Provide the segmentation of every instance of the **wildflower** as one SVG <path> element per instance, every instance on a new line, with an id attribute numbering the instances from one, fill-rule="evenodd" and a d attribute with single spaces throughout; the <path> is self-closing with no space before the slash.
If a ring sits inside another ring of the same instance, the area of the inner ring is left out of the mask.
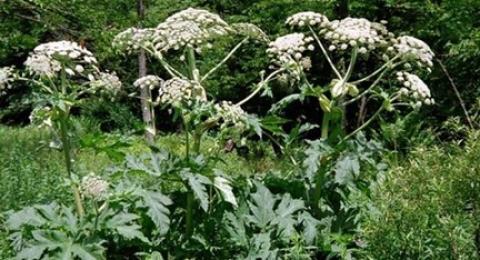
<path id="1" fill-rule="evenodd" d="M 194 102 L 198 101 L 203 102 L 207 100 L 206 95 L 205 89 L 200 85 L 196 82 L 182 79 L 178 78 L 173 78 L 166 81 L 159 89 L 159 94 L 157 102 L 161 104 L 169 104 L 177 107 L 181 107 L 183 105 L 190 105 Z"/>
<path id="2" fill-rule="evenodd" d="M 308 50 L 313 50 L 314 46 L 310 43 L 313 41 L 313 37 L 307 37 L 302 33 L 292 33 L 279 37 L 274 41 L 270 43 L 267 52 L 271 58 L 278 62 L 282 63 L 286 59 L 293 59 L 297 61 L 303 57 L 303 53 Z"/>
<path id="3" fill-rule="evenodd" d="M 429 70 L 433 65 L 433 61 L 434 54 L 428 45 L 424 42 L 414 37 L 408 36 L 401 36 L 396 39 L 392 40 L 394 43 L 393 48 L 388 49 L 392 52 L 400 54 L 403 59 L 407 61 L 416 61 L 418 66 L 423 67 L 427 67 Z"/>
<path id="4" fill-rule="evenodd" d="M 49 77 L 54 77 L 58 76 L 62 69 L 70 76 L 74 76 L 83 73 L 87 67 L 91 71 L 98 71 L 96 65 L 97 61 L 91 52 L 74 42 L 66 41 L 57 41 L 55 42 L 50 42 L 42 44 L 36 47 L 27 59 L 25 65 L 28 71 L 33 74 L 42 77 L 44 76 Z M 78 69 L 80 65 L 82 69 Z"/>
<path id="5" fill-rule="evenodd" d="M 36 54 L 29 56 L 25 62 L 25 65 L 28 71 L 33 74 L 40 76 L 54 77 L 61 69 L 61 65 L 60 62 L 51 59 L 47 56 L 43 55 L 34 55 Z"/>
<path id="6" fill-rule="evenodd" d="M 362 49 L 361 54 L 365 53 L 369 50 L 373 50 L 381 46 L 386 46 L 387 44 L 386 38 L 392 35 L 388 31 L 385 26 L 379 23 L 373 23 L 366 19 L 362 18 L 346 18 L 341 20 L 337 20 L 330 22 L 324 36 L 330 43 L 329 50 L 332 51 L 336 49 L 346 50 L 350 47 L 357 47 Z"/>
<path id="7" fill-rule="evenodd" d="M 83 196 L 94 199 L 99 200 L 104 199 L 107 195 L 108 190 L 109 186 L 109 183 L 100 177 L 92 173 L 90 173 L 90 174 L 82 178 L 81 185 L 81 191 L 83 195 Z"/>
<path id="8" fill-rule="evenodd" d="M 97 77 L 96 78 L 92 76 L 90 84 L 92 91 L 98 91 L 101 93 L 109 93 L 114 94 L 118 93 L 121 89 L 122 85 L 122 83 L 118 77 L 115 73 L 101 72 L 97 75 Z"/>
<path id="9" fill-rule="evenodd" d="M 397 80 L 401 83 L 403 87 L 401 88 L 399 92 L 402 96 L 409 97 L 418 102 L 428 105 L 434 104 L 435 100 L 431 98 L 431 93 L 428 87 L 417 75 L 406 72 L 397 72 L 396 77 L 397 75 Z"/>
<path id="10" fill-rule="evenodd" d="M 153 75 L 147 75 L 136 80 L 133 85 L 141 89 L 148 88 L 151 90 L 158 87 L 162 84 L 163 80 L 157 76 Z"/>
<path id="11" fill-rule="evenodd" d="M 221 128 L 225 128 L 231 126 L 237 129 L 241 130 L 245 129 L 247 120 L 247 115 L 245 111 L 239 106 L 233 104 L 229 101 L 221 101 L 219 104 L 215 104 L 214 108 L 216 112 L 217 117 L 222 119 L 223 123 L 221 124 Z"/>
<path id="12" fill-rule="evenodd" d="M 329 22 L 328 18 L 325 16 L 321 14 L 314 12 L 309 11 L 307 12 L 300 12 L 293 15 L 287 18 L 286 23 L 292 27 L 305 27 L 310 26 L 320 28 L 324 28 L 328 26 Z"/>
<path id="13" fill-rule="evenodd" d="M 231 27 L 217 15 L 200 9 L 189 8 L 174 14 L 166 19 L 165 22 L 161 23 L 156 27 L 153 39 L 156 51 L 166 51 L 171 49 L 178 50 L 187 46 L 198 50 L 202 49 L 198 47 L 205 45 L 212 39 L 219 36 L 223 36 L 233 31 Z"/>
<path id="14" fill-rule="evenodd" d="M 124 50 L 130 53 L 146 46 L 153 41 L 154 36 L 155 32 L 155 29 L 146 29 L 132 28 L 128 28 L 115 36 L 113 42 L 113 46 L 120 50 Z"/>

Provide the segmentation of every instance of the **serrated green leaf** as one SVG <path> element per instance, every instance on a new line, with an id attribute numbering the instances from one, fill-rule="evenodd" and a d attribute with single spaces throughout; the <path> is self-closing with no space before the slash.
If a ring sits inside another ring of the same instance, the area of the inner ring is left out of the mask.
<path id="1" fill-rule="evenodd" d="M 354 181 L 354 178 L 359 175 L 360 171 L 360 164 L 358 159 L 356 156 L 348 155 L 338 160 L 335 166 L 335 182 L 341 185 L 346 185 Z"/>
<path id="2" fill-rule="evenodd" d="M 206 212 L 208 211 L 209 201 L 209 194 L 208 196 L 206 185 L 210 185 L 211 181 L 206 177 L 202 175 L 198 174 L 193 174 L 189 172 L 184 172 L 183 175 L 187 180 L 188 184 L 193 192 L 194 195 L 196 199 L 200 201 L 200 205 L 202 209 Z"/>
<path id="3" fill-rule="evenodd" d="M 235 207 L 238 207 L 237 201 L 235 196 L 233 193 L 232 188 L 230 185 L 230 181 L 222 177 L 218 176 L 214 178 L 214 186 L 221 192 L 223 199 L 231 204 Z"/>
<path id="4" fill-rule="evenodd" d="M 147 207 L 147 214 L 157 227 L 160 234 L 164 234 L 168 231 L 170 223 L 169 215 L 170 213 L 169 209 L 166 207 L 172 204 L 172 201 L 166 196 L 158 192 L 147 191 L 142 189 L 138 194 L 143 198 L 144 206 Z"/>

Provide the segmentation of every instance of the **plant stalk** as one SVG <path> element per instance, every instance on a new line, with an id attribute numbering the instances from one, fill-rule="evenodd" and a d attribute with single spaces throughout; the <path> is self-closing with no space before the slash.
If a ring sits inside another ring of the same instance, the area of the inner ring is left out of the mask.
<path id="1" fill-rule="evenodd" d="M 70 142 L 67 131 L 67 116 L 69 115 L 63 114 L 60 120 L 60 133 L 62 144 L 63 145 L 62 149 L 64 153 L 65 163 L 68 175 L 71 181 L 73 179 L 72 173 L 71 152 L 71 147 Z M 77 211 L 78 215 L 82 218 L 84 215 L 84 210 L 80 194 L 78 187 L 74 184 L 72 184 L 72 190 Z"/>

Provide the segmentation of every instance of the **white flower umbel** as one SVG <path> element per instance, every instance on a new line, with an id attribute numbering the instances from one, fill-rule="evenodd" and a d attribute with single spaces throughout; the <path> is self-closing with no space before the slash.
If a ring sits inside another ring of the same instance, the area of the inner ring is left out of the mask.
<path id="1" fill-rule="evenodd" d="M 133 52 L 145 47 L 152 42 L 155 33 L 155 29 L 145 29 L 133 28 L 129 28 L 123 31 L 116 35 L 113 41 L 113 46 L 118 49 L 127 51 L 129 53 Z"/>
<path id="2" fill-rule="evenodd" d="M 247 123 L 247 115 L 245 111 L 241 107 L 236 105 L 229 101 L 221 101 L 219 104 L 215 104 L 214 108 L 216 113 L 216 117 L 222 120 L 221 128 L 233 127 L 239 130 L 245 130 Z"/>
<path id="3" fill-rule="evenodd" d="M 53 60 L 47 56 L 43 55 L 31 54 L 27 59 L 24 64 L 29 72 L 35 75 L 39 76 L 54 77 L 61 69 L 61 65 L 59 61 Z"/>
<path id="4" fill-rule="evenodd" d="M 186 105 L 190 105 L 197 101 L 203 102 L 207 100 L 205 90 L 202 86 L 195 82 L 178 78 L 173 78 L 166 81 L 159 89 L 158 103 L 163 104 L 168 104 L 177 107 L 182 107 Z"/>
<path id="5" fill-rule="evenodd" d="M 147 75 L 136 80 L 133 84 L 136 87 L 142 89 L 147 88 L 151 90 L 160 87 L 163 81 L 160 77 L 153 75 Z"/>
<path id="6" fill-rule="evenodd" d="M 319 29 L 325 28 L 329 25 L 329 21 L 327 17 L 321 14 L 314 12 L 309 11 L 305 12 L 300 12 L 293 15 L 287 18 L 286 23 L 292 27 L 297 27 L 301 28 L 310 26 L 313 28 L 321 28 Z"/>
<path id="7" fill-rule="evenodd" d="M 389 50 L 390 51 L 400 55 L 404 60 L 417 62 L 417 65 L 421 67 L 425 67 L 429 68 L 433 67 L 433 60 L 434 54 L 428 45 L 424 42 L 414 37 L 408 36 L 402 36 L 392 40 L 394 43 L 393 47 L 390 47 Z"/>
<path id="8" fill-rule="evenodd" d="M 406 72 L 397 72 L 396 77 L 397 75 L 397 80 L 404 86 L 400 89 L 399 93 L 404 97 L 408 97 L 417 102 L 416 105 L 418 106 L 422 104 L 430 105 L 435 103 L 434 98 L 431 98 L 431 93 L 429 88 L 417 75 Z"/>
<path id="9" fill-rule="evenodd" d="M 56 77 L 64 69 L 68 77 L 86 75 L 85 72 L 99 71 L 96 65 L 97 61 L 91 52 L 74 42 L 66 41 L 57 41 L 42 44 L 36 47 L 27 59 L 25 65 L 29 72 L 37 76 L 44 77 Z"/>
<path id="10" fill-rule="evenodd" d="M 346 50 L 352 47 L 358 47 L 359 53 L 363 54 L 382 46 L 386 46 L 388 42 L 384 39 L 390 35 L 386 27 L 378 23 L 373 23 L 366 19 L 362 18 L 347 18 L 340 20 L 336 20 L 329 23 L 328 29 L 324 36 L 330 43 L 329 49 L 330 51 L 339 50 Z"/>
<path id="11" fill-rule="evenodd" d="M 0 95 L 1 95 L 5 94 L 5 90 L 8 89 L 12 88 L 11 87 L 10 83 L 12 82 L 14 77 L 14 72 L 13 74 L 14 69 L 11 67 L 2 67 L 4 68 L 0 68 Z"/>
<path id="12" fill-rule="evenodd" d="M 121 91 L 122 85 L 122 83 L 116 74 L 117 73 L 100 72 L 90 83 L 90 85 L 93 91 L 98 92 L 102 94 L 110 94 L 114 95 Z"/>
<path id="13" fill-rule="evenodd" d="M 81 193 L 82 193 L 84 197 L 91 198 L 97 200 L 101 200 L 106 198 L 108 192 L 109 184 L 109 183 L 100 177 L 92 173 L 82 178 L 81 185 Z"/>
<path id="14" fill-rule="evenodd" d="M 171 49 L 177 50 L 187 46 L 199 50 L 198 48 L 208 44 L 208 41 L 212 40 L 213 38 L 226 35 L 233 31 L 231 27 L 217 15 L 201 9 L 188 8 L 188 9 L 176 13 L 166 19 L 165 22 L 159 24 L 156 29 L 153 42 L 157 51 L 167 51 Z"/>
<path id="15" fill-rule="evenodd" d="M 218 15 L 210 12 L 206 10 L 191 8 L 183 10 L 172 15 L 166 19 L 166 23 L 175 23 L 180 22 L 189 21 L 193 22 L 203 29 L 207 29 L 210 33 L 218 35 L 226 35 L 230 30 L 229 25 Z"/>
<path id="16" fill-rule="evenodd" d="M 155 47 L 158 51 L 165 51 L 171 49 L 178 50 L 186 46 L 194 48 L 205 43 L 206 41 L 210 39 L 210 35 L 209 31 L 201 27 L 196 23 L 192 21 L 179 21 L 177 22 L 165 22 L 158 25 L 156 33 L 154 37 L 154 41 Z"/>
<path id="17" fill-rule="evenodd" d="M 313 39 L 312 37 L 308 37 L 301 33 L 292 33 L 279 37 L 274 41 L 270 43 L 267 52 L 272 59 L 277 62 L 283 63 L 287 59 L 291 59 L 299 61 L 303 58 L 303 54 L 308 50 L 314 50 Z"/>

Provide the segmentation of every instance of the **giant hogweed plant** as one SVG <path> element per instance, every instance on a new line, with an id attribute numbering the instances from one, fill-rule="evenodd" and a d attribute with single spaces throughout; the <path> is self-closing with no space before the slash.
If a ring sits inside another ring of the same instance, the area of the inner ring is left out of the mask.
<path id="1" fill-rule="evenodd" d="M 358 222 L 355 216 L 362 206 L 351 202 L 362 193 L 368 195 L 370 183 L 375 180 L 382 171 L 383 165 L 377 163 L 381 149 L 376 143 L 366 141 L 365 137 L 358 134 L 366 128 L 385 111 L 400 111 L 406 108 L 418 109 L 424 105 L 433 105 L 434 101 L 427 86 L 418 76 L 429 73 L 432 66 L 433 54 L 428 45 L 422 41 L 410 36 L 397 37 L 386 29 L 385 23 L 375 23 L 362 18 L 349 18 L 331 21 L 323 15 L 315 12 L 301 12 L 288 17 L 286 23 L 298 31 L 279 37 L 270 43 L 267 52 L 271 58 L 273 68 L 284 68 L 281 79 L 298 87 L 298 93 L 287 96 L 274 105 L 270 112 L 276 113 L 295 100 L 303 100 L 308 97 L 317 99 L 322 112 L 321 139 L 308 142 L 308 148 L 299 156 L 304 160 L 297 175 L 298 181 L 304 183 L 304 195 L 315 217 L 332 217 L 332 228 L 335 232 L 351 234 Z M 343 122 L 344 114 L 347 106 L 361 102 L 371 107 L 378 106 L 377 110 L 357 128 L 346 135 Z M 312 60 L 320 59 L 325 60 L 332 72 L 333 79 L 328 79 L 328 75 L 320 75 L 320 78 L 327 78 L 328 85 L 320 86 L 311 82 L 308 76 L 316 73 Z M 376 64 L 377 68 L 367 72 L 367 64 Z M 376 172 L 372 177 L 368 172 Z M 279 136 L 286 135 L 280 131 Z"/>
<path id="2" fill-rule="evenodd" d="M 249 40 L 268 41 L 267 36 L 255 25 L 246 23 L 228 24 L 217 15 L 204 10 L 190 8 L 173 14 L 155 28 L 140 29 L 130 28 L 120 33 L 115 37 L 114 46 L 128 53 L 142 49 L 156 59 L 171 78 L 164 80 L 155 75 L 150 75 L 140 78 L 134 82 L 134 86 L 158 91 L 157 98 L 149 100 L 153 115 L 155 106 L 169 107 L 182 121 L 185 135 L 185 159 L 192 162 L 190 170 L 199 168 L 195 163 L 201 160 L 200 149 L 202 136 L 210 129 L 218 127 L 223 134 L 227 132 L 231 135 L 238 135 L 251 129 L 261 136 L 261 130 L 259 122 L 254 116 L 246 113 L 241 106 L 265 89 L 268 83 L 276 78 L 283 68 L 274 71 L 268 75 L 263 75 L 260 81 L 248 96 L 236 103 L 210 100 L 207 91 L 209 77 L 231 58 L 237 50 Z M 191 235 L 193 230 L 192 223 L 193 201 L 196 197 L 204 211 L 208 210 L 202 191 L 206 189 L 204 185 L 212 185 L 224 193 L 226 200 L 235 205 L 231 195 L 229 183 L 225 178 L 208 173 L 182 171 L 177 173 L 177 177 L 189 191 L 186 204 L 186 235 Z M 204 71 L 200 71 L 198 65 L 201 61 L 204 50 L 213 47 L 216 39 L 229 36 L 241 38 L 240 42 L 214 66 Z M 186 69 L 174 68 L 169 61 L 172 57 L 177 57 L 184 62 Z M 147 131 L 153 131 L 154 125 L 147 127 Z"/>
<path id="3" fill-rule="evenodd" d="M 42 44 L 36 47 L 25 62 L 26 73 L 16 72 L 11 68 L 3 68 L 0 73 L 2 89 L 8 90 L 15 81 L 25 81 L 33 87 L 37 107 L 33 111 L 31 117 L 32 123 L 47 127 L 52 130 L 54 138 L 50 147 L 62 150 L 64 155 L 66 172 L 65 183 L 72 188 L 74 207 L 53 203 L 46 205 L 37 205 L 26 207 L 17 212 L 7 212 L 5 223 L 18 259 L 29 259 L 60 258 L 101 259 L 105 257 L 107 242 L 118 242 L 130 240 L 137 240 L 147 244 L 151 243 L 141 231 L 140 223 L 142 216 L 132 213 L 133 209 L 144 211 L 160 231 L 168 227 L 168 210 L 165 206 L 171 203 L 169 199 L 158 192 L 144 190 L 140 186 L 126 185 L 114 185 L 94 174 L 81 177 L 81 168 L 75 165 L 75 152 L 74 131 L 71 118 L 71 109 L 76 106 L 81 106 L 86 99 L 97 98 L 113 98 L 121 89 L 121 82 L 115 74 L 101 71 L 93 54 L 76 43 L 68 41 L 59 41 Z M 109 187 L 115 187 L 111 192 Z M 64 185 L 61 181 L 57 185 Z"/>

